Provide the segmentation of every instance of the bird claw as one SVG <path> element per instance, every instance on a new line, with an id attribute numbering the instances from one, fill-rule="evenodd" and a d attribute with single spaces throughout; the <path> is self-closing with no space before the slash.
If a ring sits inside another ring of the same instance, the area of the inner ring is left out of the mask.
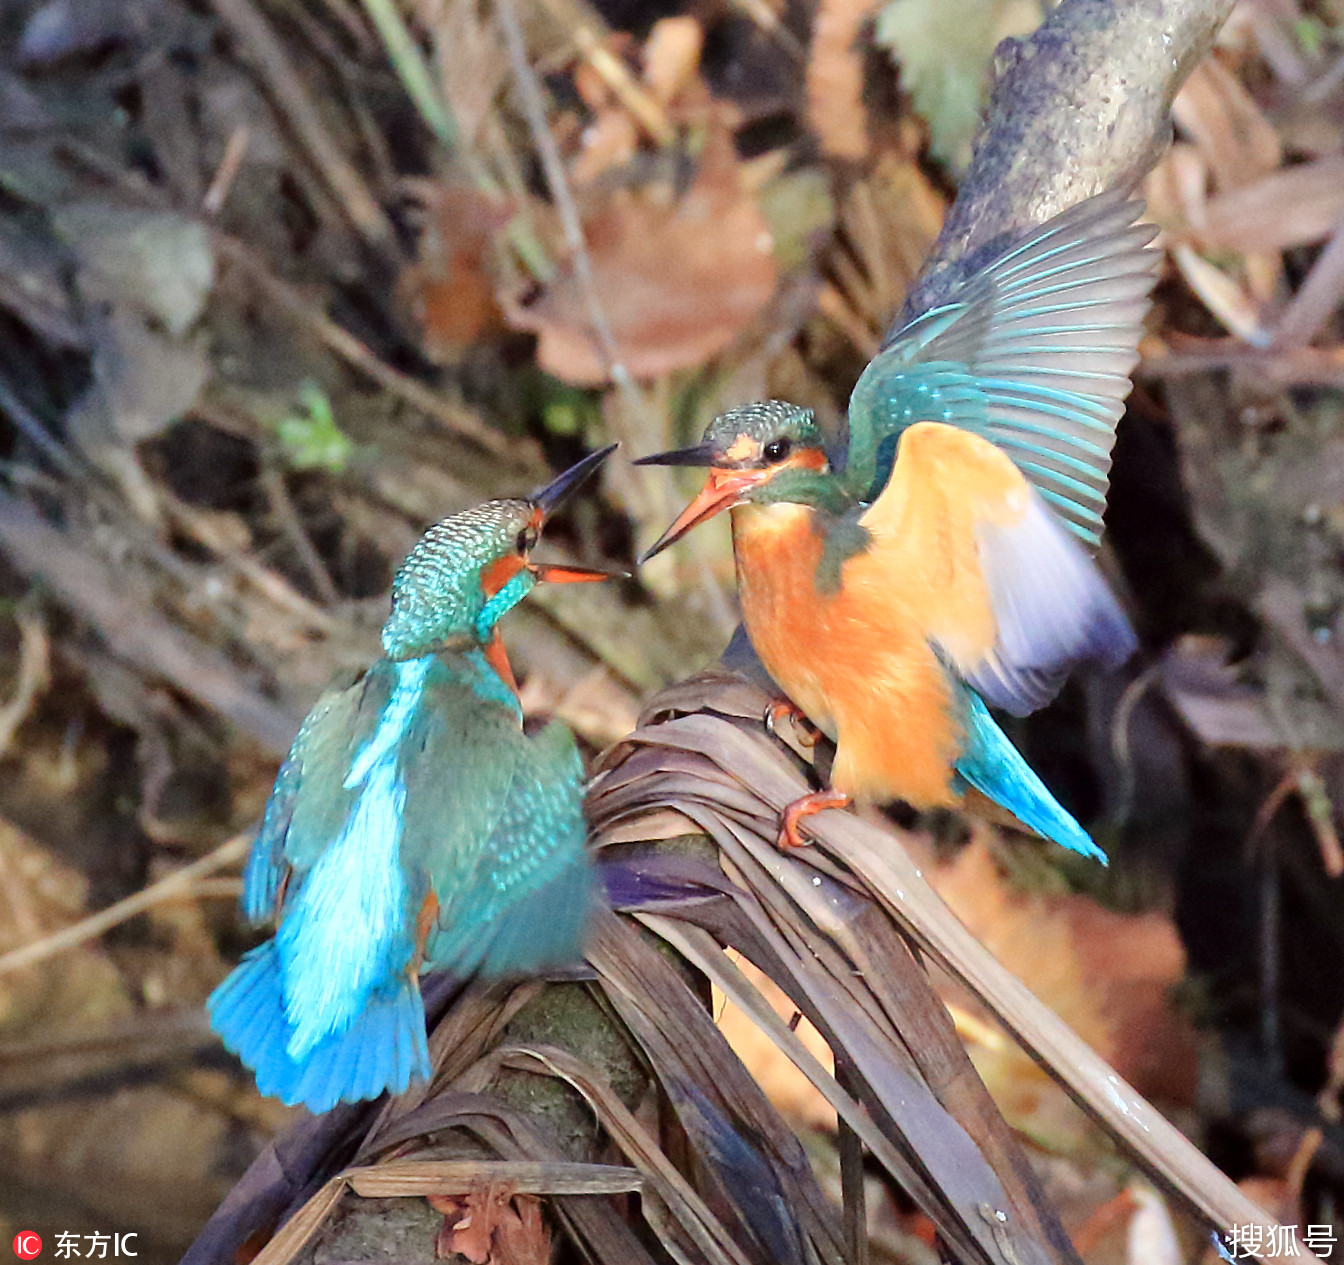
<path id="1" fill-rule="evenodd" d="M 778 730 L 779 721 L 786 717 L 792 722 L 799 744 L 807 748 L 813 748 L 822 736 L 821 730 L 809 720 L 803 711 L 789 699 L 778 698 L 771 701 L 766 707 L 762 721 L 772 737 L 780 737 Z"/>
<path id="2" fill-rule="evenodd" d="M 782 815 L 780 828 L 776 843 L 780 851 L 807 846 L 799 831 L 801 820 L 828 809 L 847 807 L 853 800 L 845 793 L 828 788 L 805 795 L 787 805 Z"/>

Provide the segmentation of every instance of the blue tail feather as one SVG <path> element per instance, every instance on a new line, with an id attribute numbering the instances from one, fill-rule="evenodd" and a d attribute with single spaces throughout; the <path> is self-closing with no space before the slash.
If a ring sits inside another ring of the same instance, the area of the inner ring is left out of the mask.
<path id="1" fill-rule="evenodd" d="M 1007 810 L 1030 830 L 1069 849 L 1107 864 L 1107 856 L 1082 827 L 1057 801 L 991 717 L 983 702 L 967 689 L 966 750 L 955 765 L 956 771 L 965 782 Z"/>
<path id="2" fill-rule="evenodd" d="M 249 952 L 206 1002 L 213 1028 L 244 1064 L 255 1071 L 259 1092 L 291 1104 L 302 1103 L 315 1113 L 328 1110 L 341 1101 L 357 1101 L 406 1090 L 412 1079 L 427 1080 L 431 1073 L 423 1008 L 417 984 L 400 972 L 373 991 L 365 1007 L 342 1032 L 328 1034 L 298 1061 L 287 1053 L 293 1030 L 285 1018 L 279 958 L 273 939 Z"/>

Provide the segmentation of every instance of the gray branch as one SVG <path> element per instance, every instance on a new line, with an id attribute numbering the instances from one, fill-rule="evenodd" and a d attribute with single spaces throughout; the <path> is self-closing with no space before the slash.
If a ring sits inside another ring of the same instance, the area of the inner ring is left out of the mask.
<path id="1" fill-rule="evenodd" d="M 996 51 L 997 75 L 970 167 L 927 264 L 906 299 L 892 329 L 945 300 L 954 285 L 1000 252 L 1018 234 L 1089 196 L 1116 185 L 1133 187 L 1160 157 L 1170 139 L 1170 105 L 1181 84 L 1209 49 L 1234 0 L 1065 0 L 1030 38 L 1004 40 Z"/>

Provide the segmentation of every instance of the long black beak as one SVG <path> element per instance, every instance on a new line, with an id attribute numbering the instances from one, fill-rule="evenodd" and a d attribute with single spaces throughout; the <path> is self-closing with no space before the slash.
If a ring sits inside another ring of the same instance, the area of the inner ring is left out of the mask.
<path id="1" fill-rule="evenodd" d="M 715 464 L 713 447 L 706 442 L 694 446 L 658 453 L 635 460 L 633 464 L 639 466 L 709 467 Z"/>
<path id="2" fill-rule="evenodd" d="M 528 498 L 542 509 L 544 517 L 548 517 L 594 472 L 598 469 L 619 445 L 614 443 L 589 455 L 559 475 Z"/>

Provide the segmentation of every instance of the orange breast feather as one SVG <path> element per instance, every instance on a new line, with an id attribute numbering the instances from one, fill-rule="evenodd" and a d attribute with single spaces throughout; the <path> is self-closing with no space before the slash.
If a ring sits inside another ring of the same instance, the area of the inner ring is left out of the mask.
<path id="1" fill-rule="evenodd" d="M 747 630 L 765 666 L 791 699 L 838 744 L 831 785 L 855 797 L 878 800 L 903 799 L 918 807 L 955 804 L 950 777 L 960 744 L 960 729 L 952 708 L 950 684 L 910 606 L 902 600 L 903 583 L 898 575 L 887 575 L 875 583 L 867 569 L 849 580 L 856 558 L 847 565 L 839 593 L 819 595 L 815 582 L 824 544 L 812 525 L 813 512 L 800 506 L 742 506 L 733 512 L 739 589 Z"/>

